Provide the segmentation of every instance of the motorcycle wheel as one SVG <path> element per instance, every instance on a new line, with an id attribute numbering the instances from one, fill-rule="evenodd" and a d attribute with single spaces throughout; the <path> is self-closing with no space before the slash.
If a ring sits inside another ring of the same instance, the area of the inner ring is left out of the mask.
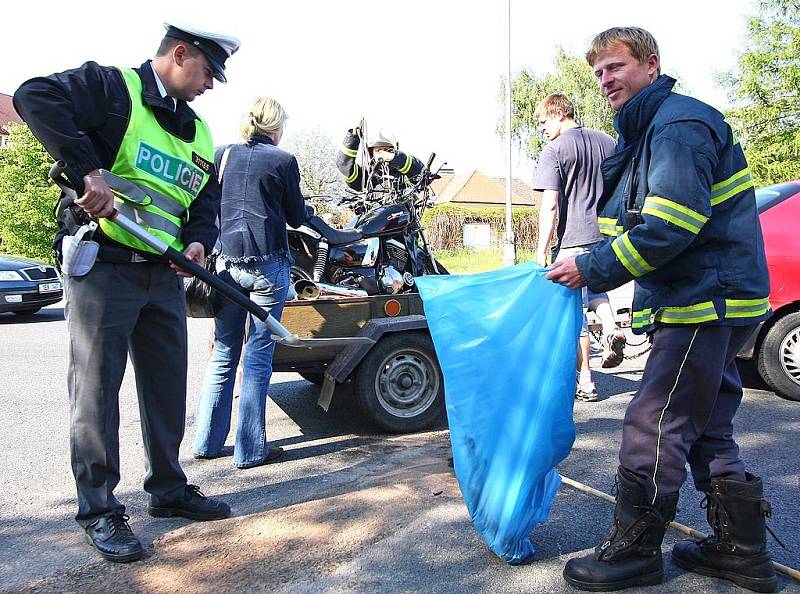
<path id="1" fill-rule="evenodd" d="M 306 255 L 293 250 L 292 255 L 294 262 L 291 267 L 290 272 L 290 282 L 292 287 L 297 280 L 312 280 L 313 266 L 313 262 Z"/>
<path id="2" fill-rule="evenodd" d="M 358 366 L 353 377 L 353 391 L 359 407 L 366 416 L 382 429 L 392 433 L 409 433 L 429 427 L 442 417 L 445 411 L 444 392 L 444 381 L 430 336 L 421 332 L 404 332 L 384 335 Z"/>

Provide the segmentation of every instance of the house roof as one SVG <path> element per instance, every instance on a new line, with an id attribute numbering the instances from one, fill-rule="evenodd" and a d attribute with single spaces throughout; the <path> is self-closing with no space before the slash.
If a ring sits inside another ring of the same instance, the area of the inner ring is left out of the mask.
<path id="1" fill-rule="evenodd" d="M 435 196 L 435 204 L 449 203 L 493 206 L 506 205 L 505 177 L 488 177 L 476 169 L 468 172 L 459 174 L 443 174 L 441 178 L 433 182 L 431 186 Z M 525 182 L 518 178 L 512 178 L 512 206 L 538 206 L 540 202 L 541 192 L 535 191 Z"/>
<path id="2" fill-rule="evenodd" d="M 22 119 L 17 113 L 14 108 L 11 96 L 0 93 L 0 133 L 7 134 L 8 132 L 3 126 L 9 122 L 22 123 Z"/>
<path id="3" fill-rule="evenodd" d="M 514 177 L 512 179 L 512 194 L 518 195 L 521 199 L 530 203 L 530 204 L 538 206 L 541 200 L 541 191 L 534 190 L 529 184 L 520 178 Z M 505 192 L 506 177 L 491 177 L 494 181 L 502 186 Z"/>

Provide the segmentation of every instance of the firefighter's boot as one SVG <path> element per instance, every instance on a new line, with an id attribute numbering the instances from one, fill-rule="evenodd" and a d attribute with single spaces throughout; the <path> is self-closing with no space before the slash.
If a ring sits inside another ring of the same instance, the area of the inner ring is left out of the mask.
<path id="1" fill-rule="evenodd" d="M 678 498 L 678 494 L 657 498 L 654 502 L 649 498 L 643 480 L 620 466 L 617 475 L 618 492 L 614 517 L 614 524 L 606 537 L 593 553 L 580 558 L 574 558 L 568 561 L 563 572 L 564 579 L 575 588 L 592 591 L 612 591 L 634 586 L 645 586 L 662 583 L 664 574 L 661 545 L 667 527 L 675 515 Z"/>
<path id="2" fill-rule="evenodd" d="M 746 481 L 726 479 L 711 479 L 711 491 L 706 494 L 707 518 L 714 534 L 699 541 L 687 540 L 676 543 L 672 551 L 672 559 L 678 567 L 698 574 L 730 580 L 738 585 L 756 592 L 775 592 L 777 588 L 777 577 L 766 546 L 766 527 L 765 518 L 771 515 L 770 505 L 763 497 L 763 488 L 761 479 L 746 472 Z"/>

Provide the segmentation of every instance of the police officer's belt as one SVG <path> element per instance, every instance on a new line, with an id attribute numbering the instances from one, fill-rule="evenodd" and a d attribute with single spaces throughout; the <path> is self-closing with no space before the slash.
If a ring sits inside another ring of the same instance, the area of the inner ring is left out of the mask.
<path id="1" fill-rule="evenodd" d="M 136 263 L 142 263 L 142 262 L 167 264 L 167 260 L 155 254 L 143 254 L 130 249 L 124 246 L 107 243 L 100 243 L 97 259 L 99 261 L 117 264 Z"/>
<path id="2" fill-rule="evenodd" d="M 101 169 L 100 171 L 103 178 L 108 185 L 114 195 L 125 201 L 134 203 L 143 206 L 147 206 L 152 205 L 173 216 L 182 219 L 186 213 L 186 209 L 174 200 L 144 185 L 138 184 L 114 174 L 107 170 Z"/>

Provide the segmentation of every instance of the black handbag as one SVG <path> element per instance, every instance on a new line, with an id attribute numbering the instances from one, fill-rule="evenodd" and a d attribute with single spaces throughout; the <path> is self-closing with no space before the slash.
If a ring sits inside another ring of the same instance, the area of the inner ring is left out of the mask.
<path id="1" fill-rule="evenodd" d="M 220 297 L 216 289 L 207 284 L 196 277 L 184 278 L 184 285 L 185 291 L 187 316 L 194 318 L 213 318 L 218 310 Z M 216 267 L 217 254 L 213 252 L 206 257 L 205 268 L 213 275 L 217 276 Z"/>
<path id="2" fill-rule="evenodd" d="M 184 283 L 185 289 L 187 316 L 195 318 L 212 318 L 216 316 L 222 296 L 214 288 L 194 277 L 185 279 Z M 223 150 L 218 167 L 218 183 L 222 185 L 223 174 L 229 154 L 233 145 L 229 145 Z M 206 258 L 205 267 L 212 275 L 217 276 L 216 263 L 218 254 L 212 251 Z"/>

